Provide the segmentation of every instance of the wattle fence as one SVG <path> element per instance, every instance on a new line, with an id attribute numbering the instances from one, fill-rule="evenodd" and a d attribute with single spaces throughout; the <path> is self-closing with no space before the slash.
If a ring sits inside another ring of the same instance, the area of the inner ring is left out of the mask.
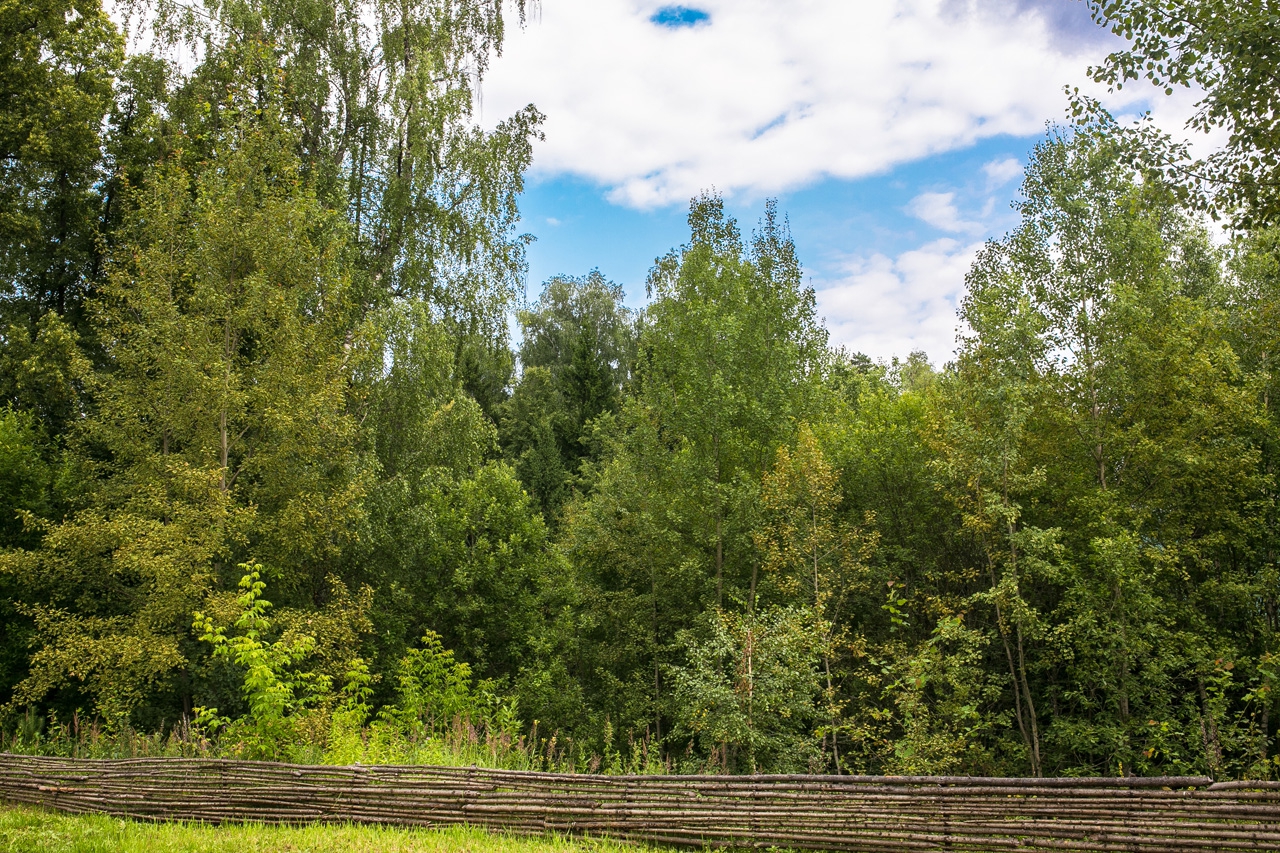
<path id="1" fill-rule="evenodd" d="M 1280 850 L 1280 782 L 1214 782 L 1198 777 L 1059 779 L 1017 779 L 962 777 L 741 776 L 600 776 L 418 766 L 313 766 L 207 759 L 74 760 L 0 754 L 0 801 L 40 805 L 70 812 L 95 812 L 144 820 L 257 821 L 272 823 L 347 822 L 416 826 L 464 824 L 517 833 L 574 833 L 688 846 L 776 847 L 860 851 L 986 851 L 1007 850 L 1153 851 Z"/>

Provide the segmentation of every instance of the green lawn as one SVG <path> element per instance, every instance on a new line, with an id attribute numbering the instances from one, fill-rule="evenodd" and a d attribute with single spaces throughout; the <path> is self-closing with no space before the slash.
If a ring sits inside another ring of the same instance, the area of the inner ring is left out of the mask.
<path id="1" fill-rule="evenodd" d="M 337 853 L 548 853 L 634 853 L 635 847 L 596 839 L 523 838 L 493 834 L 470 828 L 402 829 L 349 825 L 331 826 L 276 827 L 257 824 L 216 826 L 181 823 L 152 824 L 94 815 L 71 815 L 36 808 L 0 806 L 0 850 L 4 853 L 180 853 L 245 853 L 249 851 Z"/>

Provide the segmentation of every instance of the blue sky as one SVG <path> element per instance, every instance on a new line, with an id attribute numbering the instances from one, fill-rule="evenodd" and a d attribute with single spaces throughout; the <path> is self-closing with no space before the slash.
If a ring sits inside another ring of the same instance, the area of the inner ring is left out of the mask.
<path id="1" fill-rule="evenodd" d="M 885 360 L 922 348 L 936 364 L 951 358 L 964 273 L 983 240 L 1003 234 L 1017 222 L 1010 209 L 1027 156 L 1048 122 L 1064 118 L 1064 84 L 1086 86 L 1085 68 L 1117 43 L 1090 22 L 1084 2 L 1069 0 L 709 0 L 678 5 L 641 0 L 546 0 L 524 31 L 514 30 L 484 84 L 484 120 L 490 123 L 531 101 L 549 116 L 522 201 L 523 229 L 537 238 L 530 250 L 529 298 L 554 274 L 582 275 L 594 267 L 624 286 L 632 305 L 644 304 L 644 278 L 654 259 L 685 240 L 687 199 L 702 189 L 718 189 L 747 232 L 758 220 L 766 197 L 779 198 L 833 341 Z M 1158 119 L 1176 129 L 1194 97 L 1154 101 Z M 1144 91 L 1107 101 L 1118 113 L 1146 107 Z"/>
<path id="2" fill-rule="evenodd" d="M 899 310 L 891 328 L 877 330 L 876 336 L 846 334 L 839 321 L 847 313 L 830 304 L 853 265 L 867 275 L 880 265 L 934 245 L 934 262 L 943 267 L 967 266 L 971 247 L 985 237 L 1000 235 L 1017 223 L 1009 204 L 1016 192 L 1026 154 L 1040 137 L 1001 136 L 957 150 L 906 163 L 887 172 L 856 180 L 828 178 L 776 195 L 787 217 L 810 283 L 817 289 L 827 324 L 836 340 L 884 359 L 922 347 L 940 362 L 950 356 L 955 300 L 963 272 L 944 281 L 929 280 L 930 290 L 946 302 L 929 316 L 921 316 L 920 297 L 911 295 L 909 285 L 891 279 L 877 296 Z M 608 201 L 605 187 L 573 175 L 535 176 L 521 200 L 522 229 L 536 238 L 529 250 L 529 299 L 535 299 L 543 282 L 555 274 L 581 275 L 594 267 L 625 287 L 630 305 L 644 304 L 646 276 L 656 257 L 687 240 L 686 205 L 672 204 L 642 210 Z M 928 194 L 950 194 L 966 230 L 957 232 L 928 223 L 912 212 L 912 201 Z M 747 233 L 762 215 L 764 197 L 730 197 L 726 205 Z M 989 164 L 999 164 L 1004 172 L 990 179 L 982 169 Z M 938 241 L 954 241 L 939 248 Z"/>

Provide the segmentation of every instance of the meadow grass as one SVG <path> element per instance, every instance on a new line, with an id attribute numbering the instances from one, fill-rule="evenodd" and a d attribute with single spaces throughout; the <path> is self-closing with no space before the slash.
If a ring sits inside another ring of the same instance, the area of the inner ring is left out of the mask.
<path id="1" fill-rule="evenodd" d="M 560 836 L 521 837 L 487 832 L 476 828 L 446 827 L 436 829 L 346 825 L 275 826 L 259 824 L 148 823 L 96 815 L 74 815 L 33 807 L 0 805 L 0 851 L 7 853 L 241 853 L 258 850 L 285 853 L 622 853 L 635 853 L 638 847 L 602 839 L 568 838 Z"/>

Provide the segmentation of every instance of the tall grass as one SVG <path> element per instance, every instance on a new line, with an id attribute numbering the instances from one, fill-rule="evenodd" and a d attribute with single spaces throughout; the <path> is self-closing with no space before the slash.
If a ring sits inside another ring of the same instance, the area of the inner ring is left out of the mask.
<path id="1" fill-rule="evenodd" d="M 9 733 L 0 732 L 0 751 L 18 754 L 81 758 L 192 757 L 241 759 L 253 757 L 307 764 L 412 764 L 574 773 L 645 774 L 673 772 L 673 767 L 647 733 L 629 736 L 621 747 L 613 746 L 613 732 L 606 726 L 603 752 L 557 733 L 540 737 L 536 724 L 527 733 L 460 714 L 428 726 L 409 727 L 373 724 L 347 725 L 333 715 L 311 714 L 299 720 L 290 737 L 279 740 L 273 753 L 246 755 L 245 743 L 231 736 L 210 734 L 184 717 L 152 734 L 126 727 L 111 732 L 97 719 L 74 714 L 68 721 L 53 715 L 43 718 L 28 710 Z"/>

